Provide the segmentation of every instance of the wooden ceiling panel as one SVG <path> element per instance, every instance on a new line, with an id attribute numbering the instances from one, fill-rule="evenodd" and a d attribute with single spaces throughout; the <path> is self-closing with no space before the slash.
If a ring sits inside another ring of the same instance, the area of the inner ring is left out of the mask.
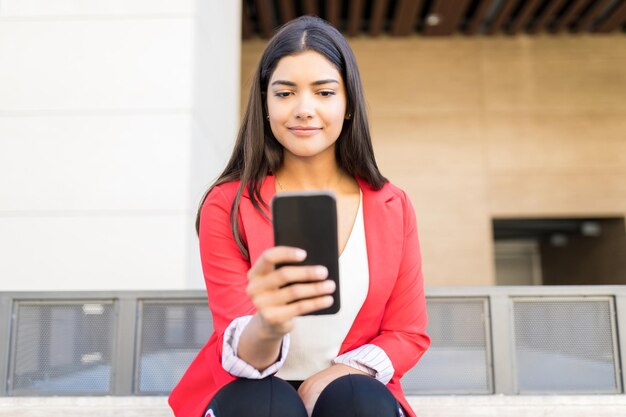
<path id="1" fill-rule="evenodd" d="M 332 25 L 337 28 L 339 28 L 340 24 L 341 0 L 326 0 L 325 4 L 326 10 L 326 20 Z"/>
<path id="2" fill-rule="evenodd" d="M 521 33 L 536 34 L 543 31 L 556 32 L 568 31 L 590 33 L 626 32 L 626 0 L 392 0 L 242 0 L 242 39 L 254 37 L 270 38 L 278 26 L 300 15 L 314 15 L 322 17 L 350 37 L 366 35 L 374 37 L 383 34 L 395 36 L 451 36 L 461 32 L 470 36 L 478 35 L 497 36 L 504 32 L 514 36 Z"/>
<path id="3" fill-rule="evenodd" d="M 318 16 L 319 14 L 319 10 L 318 1 L 316 0 L 303 0 L 303 5 L 304 13 L 307 15 Z"/>
<path id="4" fill-rule="evenodd" d="M 384 27 L 384 24 L 388 9 L 388 0 L 374 0 L 372 7 L 372 13 L 370 19 L 370 27 L 369 32 L 371 36 L 379 36 Z"/>
<path id="5" fill-rule="evenodd" d="M 603 33 L 607 33 L 612 31 L 616 29 L 625 23 L 626 23 L 626 1 L 620 5 L 602 22 L 600 24 L 597 29 L 597 32 Z"/>
<path id="6" fill-rule="evenodd" d="M 270 0 L 255 0 L 255 6 L 257 14 L 258 21 L 262 38 L 269 38 L 272 36 L 274 27 L 273 16 L 273 6 L 272 8 Z"/>
<path id="7" fill-rule="evenodd" d="M 423 34 L 429 36 L 441 36 L 450 35 L 456 32 L 470 3 L 470 0 L 434 0 L 431 10 L 428 14 L 424 23 Z"/>
<path id="8" fill-rule="evenodd" d="M 492 0 L 481 0 L 477 6 L 473 16 L 469 24 L 465 33 L 469 35 L 473 35 L 477 33 L 479 28 L 484 22 L 485 16 L 487 12 L 488 8 L 492 4 Z"/>
<path id="9" fill-rule="evenodd" d="M 596 0 L 593 4 L 589 10 L 572 26 L 572 30 L 576 33 L 583 31 L 588 31 L 591 27 L 593 21 L 597 19 L 599 15 L 609 4 L 613 0 Z"/>
<path id="10" fill-rule="evenodd" d="M 253 33 L 252 23 L 250 18 L 249 11 L 248 3 L 245 1 L 243 1 L 242 6 L 242 39 L 248 39 L 252 37 Z"/>
<path id="11" fill-rule="evenodd" d="M 508 20 L 513 12 L 515 7 L 517 3 L 517 0 L 504 0 L 501 6 L 489 28 L 487 32 L 488 34 L 492 35 L 503 30 L 502 25 Z M 526 1 L 522 0 L 520 1 Z"/>
<path id="12" fill-rule="evenodd" d="M 530 21 L 541 4 L 541 0 L 527 0 L 522 3 L 523 5 L 521 11 L 517 17 L 512 21 L 508 29 L 508 34 L 516 34 L 526 26 Z"/>
<path id="13" fill-rule="evenodd" d="M 281 25 L 295 18 L 296 17 L 295 6 L 293 0 L 280 0 L 279 7 L 279 13 Z"/>
<path id="14" fill-rule="evenodd" d="M 558 11 L 562 8 L 566 0 L 551 0 L 536 21 L 529 29 L 529 33 L 534 34 L 547 29 L 546 27 L 549 22 L 554 20 Z"/>
<path id="15" fill-rule="evenodd" d="M 361 28 L 363 24 L 363 14 L 364 10 L 365 2 L 364 0 L 352 0 L 348 2 L 349 9 L 348 16 L 348 25 L 347 32 L 348 36 L 357 36 L 360 32 Z"/>
<path id="16" fill-rule="evenodd" d="M 422 5 L 422 0 L 398 0 L 396 4 L 396 8 L 393 19 L 391 34 L 394 36 L 406 36 L 412 33 L 415 27 L 415 22 Z"/>
<path id="17" fill-rule="evenodd" d="M 568 28 L 569 26 L 574 20 L 583 10 L 591 0 L 574 0 L 568 7 L 564 14 L 554 26 L 551 31 L 556 33 Z"/>

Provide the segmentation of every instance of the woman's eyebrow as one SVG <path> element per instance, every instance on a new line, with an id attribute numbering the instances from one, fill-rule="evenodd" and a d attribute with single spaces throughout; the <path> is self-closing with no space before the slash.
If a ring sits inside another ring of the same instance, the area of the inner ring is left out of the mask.
<path id="1" fill-rule="evenodd" d="M 339 82 L 337 80 L 333 79 L 322 79 L 324 80 L 319 80 L 312 83 L 310 84 L 313 85 L 320 85 L 324 84 L 335 83 L 339 84 Z"/>
<path id="2" fill-rule="evenodd" d="M 277 80 L 273 82 L 272 81 L 271 85 L 283 85 L 295 87 L 296 85 L 296 83 L 290 81 L 282 80 Z"/>
<path id="3" fill-rule="evenodd" d="M 312 86 L 327 84 L 331 83 L 335 83 L 339 84 L 339 82 L 335 79 L 321 79 L 323 80 L 318 80 L 311 83 Z M 276 80 L 271 83 L 272 87 L 274 85 L 284 85 L 294 87 L 296 86 L 296 83 L 290 81 L 282 80 Z"/>

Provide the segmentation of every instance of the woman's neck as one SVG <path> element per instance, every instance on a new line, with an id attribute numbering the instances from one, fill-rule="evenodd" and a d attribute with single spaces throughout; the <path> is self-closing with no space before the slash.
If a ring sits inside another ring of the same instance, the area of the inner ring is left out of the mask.
<path id="1" fill-rule="evenodd" d="M 295 161 L 285 158 L 284 162 L 275 175 L 279 189 L 282 191 L 295 191 L 316 190 L 325 189 L 339 192 L 342 184 L 349 175 L 342 170 L 337 164 L 335 159 L 323 161 Z"/>

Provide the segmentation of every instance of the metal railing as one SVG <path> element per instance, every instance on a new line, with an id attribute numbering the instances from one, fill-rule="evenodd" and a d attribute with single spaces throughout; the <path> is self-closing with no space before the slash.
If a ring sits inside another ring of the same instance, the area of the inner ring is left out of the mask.
<path id="1" fill-rule="evenodd" d="M 403 385 L 408 395 L 457 394 L 622 394 L 624 385 L 621 363 L 626 354 L 626 286 L 552 286 L 548 287 L 494 287 L 432 288 L 427 290 L 431 347 L 418 364 L 404 376 Z M 212 322 L 204 291 L 102 291 L 96 292 L 0 292 L 0 396 L 93 395 L 165 395 L 173 387 L 212 331 Z"/>

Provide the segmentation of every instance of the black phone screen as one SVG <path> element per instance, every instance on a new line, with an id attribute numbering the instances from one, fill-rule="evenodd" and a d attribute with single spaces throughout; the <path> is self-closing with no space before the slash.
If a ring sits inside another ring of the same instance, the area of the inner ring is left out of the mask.
<path id="1" fill-rule="evenodd" d="M 296 247 L 306 250 L 308 256 L 304 261 L 297 263 L 276 265 L 279 267 L 285 265 L 324 265 L 328 270 L 328 278 L 336 282 L 336 290 L 332 295 L 334 299 L 333 305 L 327 308 L 310 313 L 312 315 L 336 314 L 340 308 L 339 284 L 338 245 L 337 216 L 336 200 L 332 192 L 290 192 L 278 194 L 272 199 L 272 209 L 274 236 L 275 245 Z"/>

